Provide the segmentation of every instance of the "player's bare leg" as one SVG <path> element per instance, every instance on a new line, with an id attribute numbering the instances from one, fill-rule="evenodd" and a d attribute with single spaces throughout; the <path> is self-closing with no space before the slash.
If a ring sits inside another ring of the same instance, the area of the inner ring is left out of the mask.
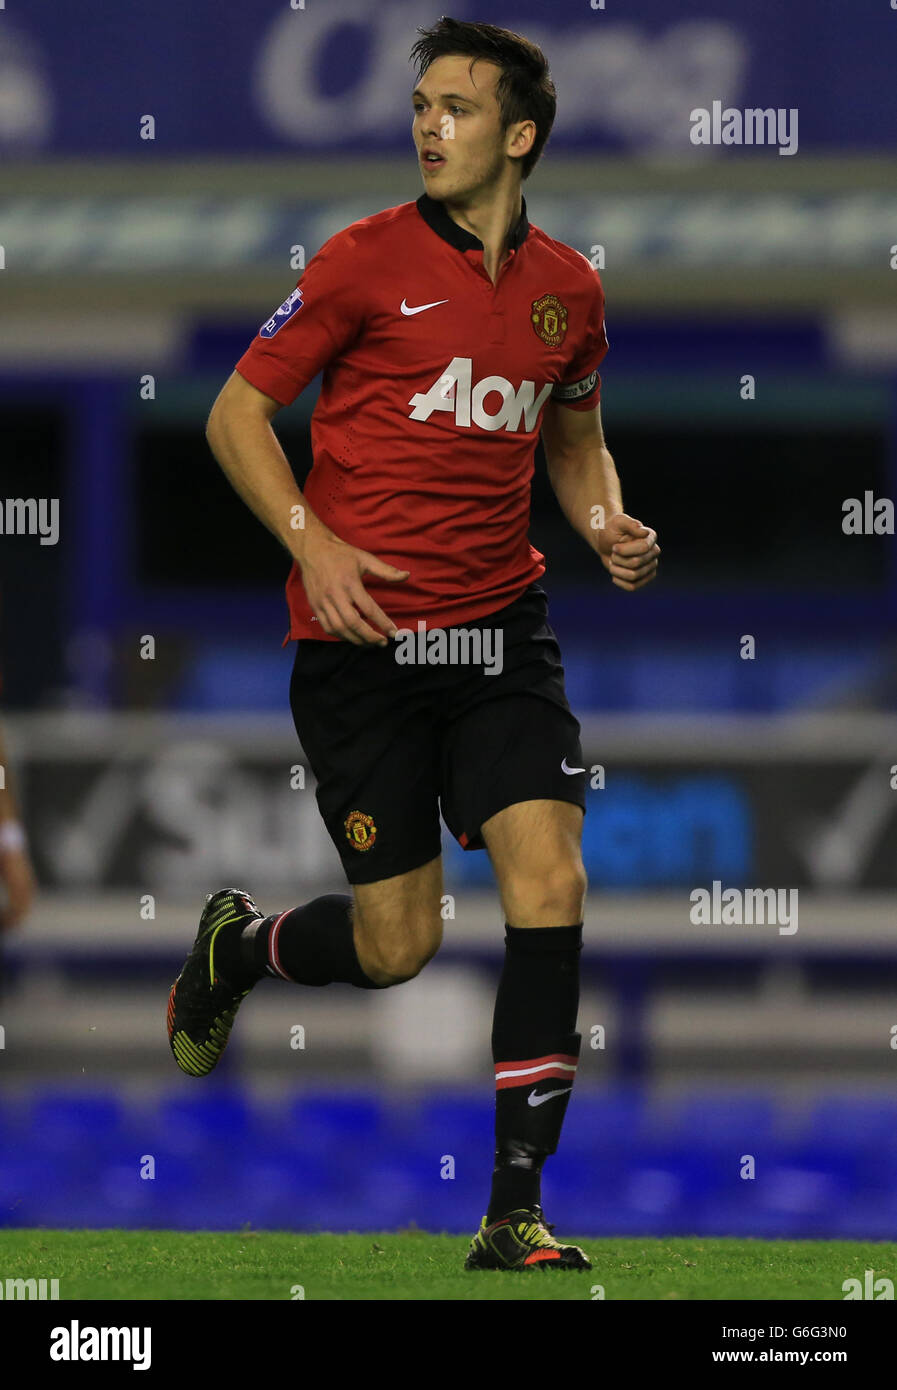
<path id="1" fill-rule="evenodd" d="M 582 922 L 587 882 L 581 854 L 582 813 L 578 806 L 565 801 L 534 800 L 511 805 L 484 822 L 481 832 L 489 853 L 507 922 L 514 927 L 545 927 Z"/>
<path id="2" fill-rule="evenodd" d="M 540 1187 L 543 1159 L 556 1150 L 578 1060 L 581 1036 L 575 1031 L 579 997 L 579 962 L 586 883 L 580 848 L 583 813 L 578 806 L 562 801 L 536 800 L 513 804 L 483 823 L 481 833 L 493 865 L 506 918 L 506 958 L 496 1000 L 492 1039 L 496 1078 L 496 1151 L 490 1202 L 465 1264 L 468 1269 L 591 1268 L 582 1249 L 556 1241 L 543 1221 Z"/>
<path id="3" fill-rule="evenodd" d="M 366 975 L 381 987 L 412 979 L 436 953 L 442 941 L 441 901 L 443 892 L 442 857 L 438 857 L 419 868 L 392 878 L 354 887 L 354 943 L 359 962 Z"/>

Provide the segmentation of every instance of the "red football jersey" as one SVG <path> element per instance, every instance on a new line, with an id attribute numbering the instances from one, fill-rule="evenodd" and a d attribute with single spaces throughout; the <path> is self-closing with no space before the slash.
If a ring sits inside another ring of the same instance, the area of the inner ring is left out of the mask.
<path id="1" fill-rule="evenodd" d="M 528 223 L 525 201 L 495 285 L 485 271 L 482 241 L 452 220 L 443 204 L 422 193 L 421 198 L 355 222 L 328 240 L 309 263 L 296 289 L 261 329 L 235 368 L 251 385 L 286 406 L 323 370 L 322 389 L 311 420 L 313 465 L 303 492 L 311 509 L 338 537 L 411 574 L 393 585 L 365 574 L 363 585 L 399 627 L 444 627 L 486 616 L 509 603 L 545 571 L 542 555 L 529 544 L 530 487 L 543 408 L 550 397 L 573 409 L 595 409 L 600 395 L 599 365 L 607 351 L 603 292 L 598 274 L 585 256 Z M 294 564 L 286 584 L 291 627 L 286 640 L 308 637 L 339 641 L 323 632 L 306 598 L 298 565 Z"/>

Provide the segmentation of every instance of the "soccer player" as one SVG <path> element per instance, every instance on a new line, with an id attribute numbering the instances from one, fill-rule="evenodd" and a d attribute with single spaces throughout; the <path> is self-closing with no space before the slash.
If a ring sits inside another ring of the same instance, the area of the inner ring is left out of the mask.
<path id="1" fill-rule="evenodd" d="M 181 1070 L 204 1076 L 218 1063 L 242 998 L 265 976 L 316 986 L 342 981 L 363 989 L 388 988 L 416 976 L 442 943 L 440 814 L 463 848 L 488 850 L 506 919 L 506 949 L 491 1031 L 496 1093 L 495 1161 L 488 1207 L 466 1260 L 467 1269 L 591 1268 L 582 1249 L 554 1239 L 541 1209 L 541 1164 L 556 1151 L 580 1052 L 577 1022 L 585 879 L 580 847 L 586 788 L 579 724 L 568 706 L 558 643 L 547 619 L 543 557 L 528 542 L 531 479 L 540 428 L 554 491 L 571 526 L 593 547 L 615 585 L 630 593 L 654 579 L 659 555 L 655 532 L 623 512 L 619 483 L 600 423 L 598 367 L 607 350 L 601 282 L 588 259 L 530 224 L 521 190 L 549 136 L 557 103 L 544 54 L 527 39 L 495 26 L 443 18 L 414 44 L 413 136 L 425 191 L 417 200 L 362 219 L 331 238 L 310 261 L 298 287 L 262 327 L 213 405 L 206 434 L 218 462 L 240 496 L 294 557 L 286 588 L 295 658 L 290 699 L 296 730 L 316 780 L 318 805 L 352 887 L 267 916 L 244 890 L 222 889 L 208 897 L 193 948 L 170 994 L 167 1027 Z M 311 423 L 313 466 L 302 494 L 269 422 L 323 370 L 323 386 Z M 470 650 L 493 657 L 477 666 L 458 657 L 462 635 Z"/>

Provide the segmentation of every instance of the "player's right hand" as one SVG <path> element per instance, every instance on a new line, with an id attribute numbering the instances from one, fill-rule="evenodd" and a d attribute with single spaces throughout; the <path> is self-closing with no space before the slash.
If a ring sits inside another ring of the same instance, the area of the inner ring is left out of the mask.
<path id="1" fill-rule="evenodd" d="M 396 624 L 385 614 L 363 586 L 362 576 L 368 573 L 388 582 L 398 583 L 408 578 L 411 571 L 397 569 L 368 552 L 348 544 L 331 535 L 308 536 L 301 559 L 297 558 L 306 595 L 313 612 L 324 632 L 357 645 L 373 644 L 386 646 L 397 630 Z"/>

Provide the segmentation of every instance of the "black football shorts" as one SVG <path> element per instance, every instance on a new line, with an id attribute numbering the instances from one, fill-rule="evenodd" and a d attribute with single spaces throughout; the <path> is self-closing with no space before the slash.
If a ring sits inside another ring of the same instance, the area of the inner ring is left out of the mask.
<path id="1" fill-rule="evenodd" d="M 567 702 L 559 644 L 547 619 L 547 596 L 535 582 L 509 605 L 485 617 L 443 629 L 446 662 L 423 662 L 437 640 L 427 633 L 414 639 L 412 664 L 398 663 L 396 640 L 386 647 L 360 646 L 345 641 L 297 640 L 289 699 L 298 736 L 316 781 L 316 799 L 350 884 L 370 883 L 405 873 L 434 859 L 441 853 L 440 810 L 447 827 L 465 850 L 485 848 L 479 828 L 493 815 L 516 802 L 538 799 L 566 800 L 585 810 L 585 774 L 578 723 Z"/>

